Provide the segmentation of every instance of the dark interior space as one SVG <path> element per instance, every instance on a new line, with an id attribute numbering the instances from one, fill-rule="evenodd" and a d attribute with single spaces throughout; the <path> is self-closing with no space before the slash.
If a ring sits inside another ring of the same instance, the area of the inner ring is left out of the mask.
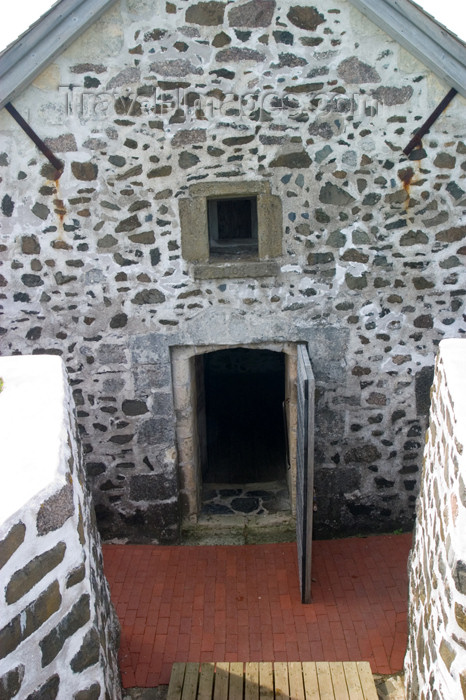
<path id="1" fill-rule="evenodd" d="M 203 474 L 204 483 L 229 484 L 245 484 L 274 481 L 284 479 L 286 466 L 286 452 L 283 407 L 285 395 L 284 353 L 262 350 L 236 348 L 204 354 L 205 407 L 206 411 L 206 462 Z"/>
<path id="2" fill-rule="evenodd" d="M 218 236 L 219 240 L 245 238 L 252 238 L 252 225 L 251 202 L 249 199 L 217 200 L 218 232 Z"/>
<path id="3" fill-rule="evenodd" d="M 258 248 L 257 231 L 257 197 L 243 198 L 211 199 L 208 202 L 208 221 L 210 253 L 214 255 L 232 255 L 252 253 L 257 253 Z"/>

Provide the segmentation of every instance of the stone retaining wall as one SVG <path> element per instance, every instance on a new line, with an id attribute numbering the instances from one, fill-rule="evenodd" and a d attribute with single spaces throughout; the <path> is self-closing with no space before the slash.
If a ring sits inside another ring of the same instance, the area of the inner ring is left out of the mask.
<path id="1" fill-rule="evenodd" d="M 437 362 L 432 397 L 430 425 L 427 438 L 413 549 L 410 560 L 409 640 L 405 665 L 408 696 L 409 700 L 458 700 L 466 696 L 466 340 L 450 340 L 442 341 Z"/>
<path id="2" fill-rule="evenodd" d="M 117 659 L 119 625 L 111 603 L 108 586 L 104 576 L 100 543 L 89 495 L 85 483 L 73 409 L 73 401 L 61 360 L 54 357 L 8 357 L 0 359 L 0 375 L 4 383 L 0 398 L 0 447 L 2 454 L 2 467 L 0 505 L 0 699 L 5 700 L 12 698 L 32 700 L 118 700 L 121 696 Z"/>

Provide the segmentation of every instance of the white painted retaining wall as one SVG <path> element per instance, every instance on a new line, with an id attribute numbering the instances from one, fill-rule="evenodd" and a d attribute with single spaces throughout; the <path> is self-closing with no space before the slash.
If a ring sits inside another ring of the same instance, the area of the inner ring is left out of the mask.
<path id="1" fill-rule="evenodd" d="M 111 604 L 108 586 L 103 573 L 100 541 L 84 476 L 75 422 L 73 401 L 61 359 L 53 356 L 17 356 L 0 358 L 0 375 L 4 383 L 0 398 L 0 677 L 0 697 L 4 700 L 38 697 L 50 700 L 97 700 L 110 697 L 114 700 L 121 698 L 117 661 L 118 622 Z"/>

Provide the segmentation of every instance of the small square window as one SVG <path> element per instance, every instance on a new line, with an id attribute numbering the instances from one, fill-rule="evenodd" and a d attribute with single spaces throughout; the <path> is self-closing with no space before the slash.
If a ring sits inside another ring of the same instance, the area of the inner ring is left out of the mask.
<path id="1" fill-rule="evenodd" d="M 179 199 L 182 253 L 184 259 L 192 264 L 191 273 L 197 279 L 244 278 L 273 277 L 279 273 L 279 259 L 282 254 L 282 239 L 283 225 L 281 198 L 272 194 L 269 182 L 262 180 L 257 182 L 234 181 L 198 183 L 190 185 L 186 196 Z"/>
<path id="2" fill-rule="evenodd" d="M 241 255 L 258 252 L 257 221 L 257 197 L 237 198 L 213 198 L 208 200 L 208 219 L 209 245 L 210 255 L 221 256 Z"/>

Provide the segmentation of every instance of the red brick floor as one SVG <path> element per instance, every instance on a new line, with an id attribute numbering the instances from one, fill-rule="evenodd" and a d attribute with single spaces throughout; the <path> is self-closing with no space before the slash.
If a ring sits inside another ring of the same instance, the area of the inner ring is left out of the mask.
<path id="1" fill-rule="evenodd" d="M 189 546 L 103 545 L 105 569 L 121 626 L 120 666 L 124 687 L 150 687 L 168 683 L 172 662 L 180 661 L 368 660 L 374 672 L 383 674 L 401 671 L 407 640 L 407 561 L 412 535 L 389 535 L 313 542 L 313 603 L 301 605 L 298 584 L 296 547 L 294 543 L 238 546 Z"/>

